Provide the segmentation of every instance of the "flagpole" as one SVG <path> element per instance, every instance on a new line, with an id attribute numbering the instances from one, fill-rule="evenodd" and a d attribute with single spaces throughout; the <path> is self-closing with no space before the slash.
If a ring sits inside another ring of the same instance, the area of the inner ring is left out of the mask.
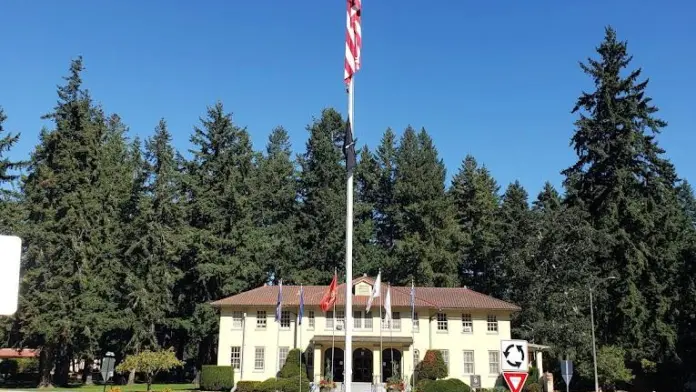
<path id="1" fill-rule="evenodd" d="M 344 378 L 345 392 L 351 392 L 352 376 L 352 328 L 353 324 L 352 303 L 352 282 L 353 278 L 352 263 L 353 219 L 353 168 L 348 165 L 346 189 L 346 250 L 345 254 L 346 268 L 346 281 L 345 318 L 346 322 L 345 337 L 344 374 Z M 348 122 L 349 130 L 353 135 L 354 121 L 354 78 L 351 76 L 348 87 Z"/>
<path id="2" fill-rule="evenodd" d="M 394 354 L 393 343 L 393 313 L 391 313 L 391 300 L 390 302 L 390 308 L 391 318 L 390 316 L 389 320 L 390 342 L 390 364 L 392 371 L 392 377 L 396 376 L 395 375 L 393 371 L 394 371 L 394 363 L 393 358 L 394 360 L 393 352 Z M 390 282 L 387 287 L 388 292 L 390 292 L 390 287 L 391 289 Z"/>
<path id="3" fill-rule="evenodd" d="M 383 327 L 382 312 L 383 302 L 382 297 L 381 288 L 380 286 L 380 291 L 379 317 L 380 321 L 379 325 L 380 349 L 379 357 L 380 361 L 379 369 L 380 367 L 379 378 L 379 384 L 381 384 L 383 379 L 383 370 L 384 372 L 383 363 L 383 346 L 382 331 Z M 380 285 L 381 286 L 381 282 Z"/>
<path id="4" fill-rule="evenodd" d="M 302 392 L 302 354 L 304 350 L 304 346 L 302 342 L 302 322 L 304 301 L 303 300 L 303 287 L 301 284 L 300 291 L 300 304 L 298 307 L 298 319 L 296 323 L 296 328 L 299 328 L 299 344 L 298 342 L 299 350 L 299 365 L 298 363 L 299 369 L 299 392 Z"/>
<path id="5" fill-rule="evenodd" d="M 415 391 L 416 383 L 416 375 L 415 368 L 416 364 L 415 351 L 415 332 L 414 328 L 415 322 L 415 287 L 413 277 L 412 280 L 411 303 L 412 329 L 412 349 L 411 353 L 413 366 L 412 373 L 412 390 Z"/>

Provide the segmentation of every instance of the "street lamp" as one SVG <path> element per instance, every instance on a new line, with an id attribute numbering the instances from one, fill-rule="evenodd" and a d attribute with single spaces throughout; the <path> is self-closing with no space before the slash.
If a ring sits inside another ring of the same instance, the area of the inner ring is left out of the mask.
<path id="1" fill-rule="evenodd" d="M 618 279 L 614 276 L 609 276 L 597 282 L 594 286 L 588 286 L 589 295 L 590 301 L 590 310 L 592 331 L 592 342 L 593 358 L 594 372 L 595 388 L 595 392 L 599 392 L 598 374 L 597 365 L 596 345 L 595 336 L 594 311 L 593 313 L 593 295 L 592 293 L 593 289 L 601 283 L 603 283 L 609 280 Z"/>

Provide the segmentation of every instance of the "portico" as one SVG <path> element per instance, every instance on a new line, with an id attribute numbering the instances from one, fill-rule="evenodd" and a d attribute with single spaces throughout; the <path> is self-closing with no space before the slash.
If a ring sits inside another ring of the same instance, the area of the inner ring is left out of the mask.
<path id="1" fill-rule="evenodd" d="M 385 382 L 394 375 L 403 376 L 411 373 L 413 369 L 413 355 L 408 354 L 412 352 L 413 338 L 403 336 L 382 338 L 380 343 L 380 336 L 353 336 L 353 381 L 374 383 Z M 330 378 L 332 370 L 334 382 L 343 382 L 344 376 L 343 372 L 345 353 L 344 336 L 316 335 L 309 341 L 312 346 L 312 373 L 315 383 L 324 378 Z"/>

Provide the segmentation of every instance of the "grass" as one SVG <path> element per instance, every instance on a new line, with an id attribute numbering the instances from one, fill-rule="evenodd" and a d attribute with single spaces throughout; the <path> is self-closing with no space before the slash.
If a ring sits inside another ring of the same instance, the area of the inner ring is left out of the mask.
<path id="1" fill-rule="evenodd" d="M 104 392 L 104 386 L 102 385 L 78 386 L 72 387 L 57 387 L 50 389 L 22 388 L 20 387 L 8 388 L 0 384 L 0 390 L 7 389 L 14 389 L 24 391 L 48 391 L 52 390 L 61 391 L 97 392 Z M 153 384 L 151 388 L 153 392 L 160 392 L 166 389 L 170 389 L 173 391 L 191 391 L 198 390 L 198 386 L 193 384 Z M 123 392 L 143 392 L 147 390 L 147 384 L 135 384 L 133 385 L 106 385 L 106 391 L 108 392 L 112 388 L 119 388 Z"/>

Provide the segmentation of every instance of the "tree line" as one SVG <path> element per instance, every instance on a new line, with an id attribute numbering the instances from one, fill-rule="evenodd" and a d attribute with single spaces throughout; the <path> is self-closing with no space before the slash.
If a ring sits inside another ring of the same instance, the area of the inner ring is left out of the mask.
<path id="1" fill-rule="evenodd" d="M 248 130 L 234 122 L 232 114 L 219 102 L 209 107 L 191 133 L 188 157 L 175 150 L 166 120 L 162 119 L 147 139 L 131 138 L 122 118 L 96 103 L 82 82 L 83 59 L 76 58 L 58 91 L 58 103 L 45 117 L 51 123 L 26 161 L 12 161 L 5 156 L 20 136 L 1 128 L 6 116 L 0 109 L 0 233 L 21 235 L 25 244 L 19 310 L 15 317 L 1 321 L 0 337 L 5 345 L 41 348 L 41 384 L 66 384 L 71 360 L 100 358 L 104 351 L 114 351 L 118 357 L 160 347 L 173 347 L 179 357 L 196 366 L 216 361 L 217 314 L 207 303 L 282 278 L 286 284 L 327 284 L 335 269 L 344 270 L 345 206 L 344 119 L 335 109 L 326 109 L 307 126 L 308 137 L 303 151 L 294 157 L 286 129 L 272 129 L 264 150 L 254 151 Z M 690 185 L 680 178 L 655 137 L 668 124 L 658 116 L 640 69 L 632 67 L 626 44 L 608 27 L 596 55 L 580 65 L 596 88 L 579 96 L 573 110 L 577 115 L 571 142 L 578 161 L 562 171 L 564 182 L 561 191 L 548 183 L 532 198 L 518 181 L 501 188 L 485 165 L 468 155 L 447 185 L 446 168 L 427 130 L 408 127 L 400 135 L 388 128 L 375 149 L 363 145 L 355 172 L 354 270 L 358 273 L 381 274 L 390 283 L 444 286 L 465 286 L 520 305 L 523 310 L 513 319 L 513 336 L 552 346 L 549 367 L 559 358 L 574 358 L 582 377 L 591 378 L 591 332 L 588 293 L 594 294 L 598 346 L 627 364 L 637 383 L 681 384 L 696 367 L 696 302 L 696 201 Z"/>

